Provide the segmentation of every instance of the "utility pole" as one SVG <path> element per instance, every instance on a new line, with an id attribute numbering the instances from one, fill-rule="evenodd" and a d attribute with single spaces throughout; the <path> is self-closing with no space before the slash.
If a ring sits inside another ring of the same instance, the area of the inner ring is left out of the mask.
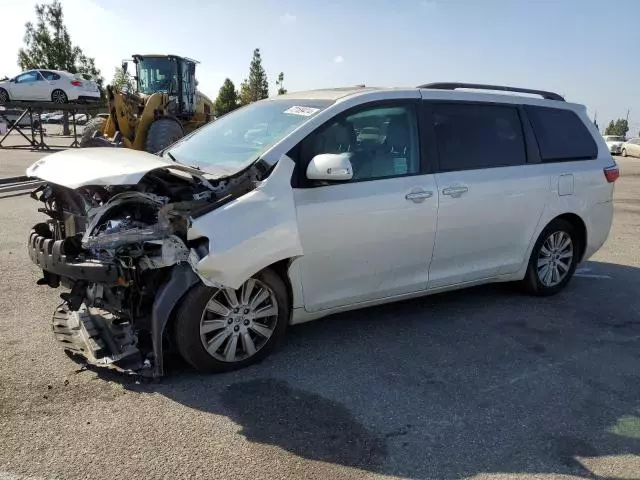
<path id="1" fill-rule="evenodd" d="M 629 115 L 630 113 L 630 109 L 627 110 L 626 118 L 627 124 L 628 122 Z"/>

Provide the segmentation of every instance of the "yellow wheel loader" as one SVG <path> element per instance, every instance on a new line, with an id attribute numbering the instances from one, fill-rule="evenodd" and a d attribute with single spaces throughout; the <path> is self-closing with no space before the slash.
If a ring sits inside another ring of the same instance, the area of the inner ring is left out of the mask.
<path id="1" fill-rule="evenodd" d="M 107 96 L 109 111 L 108 118 L 97 117 L 86 123 L 80 142 L 80 147 L 124 147 L 156 153 L 207 122 L 213 118 L 213 103 L 207 96 L 196 90 L 195 69 L 197 62 L 188 58 L 171 55 L 133 55 L 133 62 L 136 67 L 136 92 L 121 92 L 107 85 Z M 124 61 L 122 67 L 126 74 L 128 62 Z"/>

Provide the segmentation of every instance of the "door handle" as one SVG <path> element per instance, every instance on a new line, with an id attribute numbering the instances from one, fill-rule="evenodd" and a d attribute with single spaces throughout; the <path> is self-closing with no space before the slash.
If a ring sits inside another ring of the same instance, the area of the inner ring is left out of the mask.
<path id="1" fill-rule="evenodd" d="M 433 196 L 433 192 L 429 191 L 417 191 L 406 194 L 405 197 L 406 199 L 414 202 L 417 203 L 424 201 L 424 200 Z"/>
<path id="2" fill-rule="evenodd" d="M 462 196 L 463 194 L 468 192 L 468 187 L 464 186 L 456 186 L 452 187 L 444 188 L 442 192 L 444 196 L 445 195 L 450 196 L 453 198 L 458 198 Z"/>

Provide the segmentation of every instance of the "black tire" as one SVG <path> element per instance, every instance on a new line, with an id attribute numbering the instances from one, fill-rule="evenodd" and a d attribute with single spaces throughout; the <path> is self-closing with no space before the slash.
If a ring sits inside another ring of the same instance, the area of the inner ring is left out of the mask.
<path id="1" fill-rule="evenodd" d="M 66 94 L 63 90 L 59 89 L 55 89 L 51 94 L 51 100 L 53 103 L 64 104 L 68 103 L 68 98 Z"/>
<path id="2" fill-rule="evenodd" d="M 101 143 L 97 143 L 101 140 L 96 141 L 94 137 L 96 132 L 102 132 L 105 124 L 107 120 L 101 117 L 95 117 L 87 122 L 84 127 L 81 138 L 79 144 L 80 148 L 99 147 L 105 145 Z"/>
<path id="3" fill-rule="evenodd" d="M 270 269 L 266 269 L 251 277 L 266 286 L 273 293 L 277 302 L 277 315 L 271 318 L 273 334 L 260 346 L 255 353 L 247 358 L 230 362 L 217 359 L 208 353 L 202 340 L 200 327 L 205 307 L 219 290 L 200 284 L 194 287 L 183 299 L 178 307 L 174 329 L 174 337 L 177 348 L 181 355 L 187 362 L 200 371 L 214 373 L 236 370 L 261 361 L 268 355 L 282 342 L 289 320 L 289 304 L 286 286 L 278 275 Z M 223 350 L 234 334 L 227 334 L 225 341 L 219 346 Z M 241 349 L 245 347 L 240 337 L 237 342 Z"/>
<path id="4" fill-rule="evenodd" d="M 184 132 L 181 125 L 174 118 L 162 117 L 154 121 L 149 127 L 145 141 L 144 150 L 150 153 L 157 153 L 175 142 L 184 136 Z"/>
<path id="5" fill-rule="evenodd" d="M 0 88 L 0 105 L 3 105 L 9 103 L 10 99 L 9 96 L 8 91 L 3 88 Z"/>
<path id="6" fill-rule="evenodd" d="M 627 153 L 626 149 L 623 148 L 621 152 L 621 154 L 623 157 L 627 157 Z"/>
<path id="7" fill-rule="evenodd" d="M 583 246 L 582 244 L 583 240 L 577 232 L 573 225 L 567 221 L 562 219 L 556 219 L 549 224 L 541 233 L 532 251 L 525 277 L 522 283 L 526 291 L 531 294 L 538 296 L 549 296 L 554 295 L 563 290 L 572 278 L 579 260 L 579 256 L 582 251 Z M 572 251 L 572 255 L 567 273 L 563 279 L 555 285 L 551 286 L 545 285 L 540 278 L 538 271 L 538 261 L 543 247 L 550 236 L 559 232 L 563 232 L 571 238 Z"/>

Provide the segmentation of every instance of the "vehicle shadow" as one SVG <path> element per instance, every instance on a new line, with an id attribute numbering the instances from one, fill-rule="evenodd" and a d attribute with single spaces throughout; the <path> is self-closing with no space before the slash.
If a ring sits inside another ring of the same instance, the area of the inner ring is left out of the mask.
<path id="1" fill-rule="evenodd" d="M 240 433 L 250 442 L 279 447 L 300 457 L 407 478 L 461 478 L 486 473 L 509 474 L 509 478 L 537 474 L 579 475 L 591 478 L 618 478 L 615 468 L 598 472 L 588 460 L 620 455 L 617 466 L 623 466 L 626 458 L 640 455 L 640 269 L 591 261 L 583 267 L 564 293 L 551 298 L 531 298 L 506 285 L 495 285 L 439 295 L 342 314 L 291 328 L 286 346 L 260 364 L 237 372 L 212 376 L 196 373 L 177 359 L 167 359 L 170 371 L 161 381 L 138 382 L 100 370 L 99 375 L 137 392 L 155 392 L 194 409 L 226 416 L 241 427 Z"/>

